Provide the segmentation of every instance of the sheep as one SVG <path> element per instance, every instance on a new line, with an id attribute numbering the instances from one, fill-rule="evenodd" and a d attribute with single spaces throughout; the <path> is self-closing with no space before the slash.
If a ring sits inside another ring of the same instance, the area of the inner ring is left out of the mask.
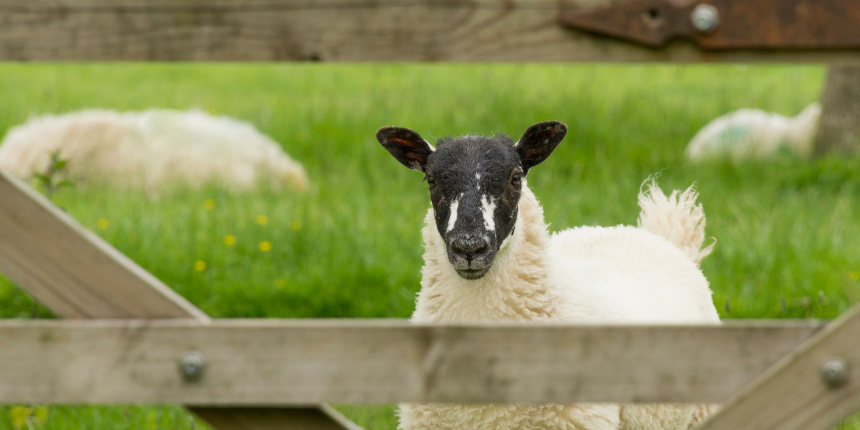
<path id="1" fill-rule="evenodd" d="M 649 324 L 720 323 L 708 285 L 697 264 L 711 252 L 711 246 L 703 249 L 705 220 L 701 205 L 696 204 L 697 193 L 691 188 L 666 197 L 653 181 L 641 190 L 639 227 L 579 227 L 549 235 L 541 206 L 527 185 L 526 176 L 531 168 L 545 160 L 566 135 L 566 125 L 552 121 L 531 125 L 516 143 L 507 135 L 440 138 L 436 149 L 410 128 L 384 127 L 377 132 L 377 139 L 402 165 L 423 172 L 429 187 L 431 204 L 422 232 L 425 246 L 421 285 L 412 322 L 496 321 Z M 561 404 L 519 405 L 403 404 L 399 409 L 400 429 L 591 430 L 640 429 L 686 429 L 709 414 L 710 405 L 665 405 Z"/>
<path id="2" fill-rule="evenodd" d="M 693 162 L 714 159 L 730 159 L 736 162 L 748 159 L 762 159 L 770 157 L 782 150 L 790 152 L 801 158 L 807 158 L 811 155 L 821 113 L 821 106 L 817 103 L 812 103 L 796 116 L 792 118 L 755 109 L 742 109 L 722 116 L 714 120 L 701 129 L 690 141 L 685 151 L 686 157 Z"/>
<path id="3" fill-rule="evenodd" d="M 223 116 L 215 117 L 197 110 L 183 111 L 154 109 L 142 112 L 119 112 L 107 110 L 87 110 L 63 115 L 38 117 L 11 129 L 0 146 L 0 167 L 26 180 L 46 170 L 52 152 L 59 151 L 61 157 L 67 160 L 67 175 L 78 181 L 101 181 L 128 187 L 144 187 L 150 191 L 157 191 L 178 182 L 197 188 L 208 182 L 216 181 L 233 190 L 245 190 L 263 181 L 276 191 L 284 183 L 302 191 L 309 183 L 304 168 L 285 153 L 275 141 L 257 131 L 252 125 Z"/>

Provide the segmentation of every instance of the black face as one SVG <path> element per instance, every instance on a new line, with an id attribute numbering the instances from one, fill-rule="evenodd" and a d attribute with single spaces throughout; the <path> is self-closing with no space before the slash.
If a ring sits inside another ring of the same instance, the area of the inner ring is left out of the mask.
<path id="1" fill-rule="evenodd" d="M 377 140 L 405 166 L 424 172 L 428 184 L 435 216 L 436 226 L 446 245 L 449 261 L 460 276 L 467 279 L 479 279 L 488 272 L 501 245 L 514 231 L 523 179 L 530 168 L 545 160 L 566 135 L 567 127 L 558 122 L 545 122 L 531 126 L 516 145 L 509 136 L 499 135 L 492 137 L 470 136 L 439 139 L 436 151 L 413 130 L 395 127 L 384 127 L 377 132 Z"/>

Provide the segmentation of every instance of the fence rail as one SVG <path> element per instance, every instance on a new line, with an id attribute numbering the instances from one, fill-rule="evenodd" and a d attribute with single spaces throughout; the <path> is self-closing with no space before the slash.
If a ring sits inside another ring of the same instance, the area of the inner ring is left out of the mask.
<path id="1" fill-rule="evenodd" d="M 204 323 L 191 320 L 65 321 L 0 321 L 0 403 L 179 403 L 190 405 L 298 406 L 323 403 L 478 402 L 722 402 L 812 335 L 822 324 L 815 322 L 762 322 L 734 323 L 721 326 L 580 326 L 516 324 L 414 325 L 402 320 L 227 320 Z M 208 363 L 200 380 L 187 381 L 179 371 L 179 358 L 185 351 L 201 351 Z"/>
<path id="2" fill-rule="evenodd" d="M 37 61 L 446 61 L 595 61 L 757 62 L 761 61 L 860 62 L 860 49 L 797 50 L 775 49 L 760 50 L 700 51 L 693 42 L 674 42 L 659 50 L 567 28 L 560 23 L 564 14 L 623 2 L 618 0 L 212 0 L 208 1 L 77 0 L 7 0 L 0 4 L 0 60 Z"/>

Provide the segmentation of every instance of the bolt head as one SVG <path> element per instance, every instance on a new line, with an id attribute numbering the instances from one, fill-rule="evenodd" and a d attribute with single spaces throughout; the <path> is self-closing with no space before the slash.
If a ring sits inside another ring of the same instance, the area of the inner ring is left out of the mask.
<path id="1" fill-rule="evenodd" d="M 717 27 L 719 23 L 719 13 L 715 6 L 707 4 L 699 4 L 692 10 L 691 17 L 691 21 L 695 29 L 703 33 L 709 33 L 714 31 Z"/>
<path id="2" fill-rule="evenodd" d="M 829 387 L 834 388 L 842 385 L 848 381 L 849 375 L 849 368 L 847 362 L 841 358 L 836 357 L 828 360 L 823 363 L 821 369 L 821 375 L 823 380 Z"/>
<path id="3" fill-rule="evenodd" d="M 180 356 L 179 363 L 179 370 L 185 380 L 196 380 L 201 377 L 206 364 L 206 358 L 200 351 L 187 351 Z"/>

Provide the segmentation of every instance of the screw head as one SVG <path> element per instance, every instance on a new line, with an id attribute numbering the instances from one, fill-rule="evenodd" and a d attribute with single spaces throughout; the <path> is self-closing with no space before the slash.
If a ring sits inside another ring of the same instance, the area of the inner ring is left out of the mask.
<path id="1" fill-rule="evenodd" d="M 693 25 L 699 32 L 706 33 L 713 32 L 719 24 L 719 13 L 715 6 L 707 4 L 699 4 L 693 9 L 690 17 Z"/>
<path id="2" fill-rule="evenodd" d="M 849 375 L 849 368 L 847 362 L 841 358 L 836 357 L 828 360 L 823 363 L 821 369 L 821 375 L 823 380 L 829 387 L 834 388 L 841 386 L 848 381 Z"/>
<path id="3" fill-rule="evenodd" d="M 206 363 L 206 358 L 200 351 L 187 351 L 180 356 L 179 363 L 179 369 L 184 379 L 189 380 L 198 380 L 202 376 Z"/>

